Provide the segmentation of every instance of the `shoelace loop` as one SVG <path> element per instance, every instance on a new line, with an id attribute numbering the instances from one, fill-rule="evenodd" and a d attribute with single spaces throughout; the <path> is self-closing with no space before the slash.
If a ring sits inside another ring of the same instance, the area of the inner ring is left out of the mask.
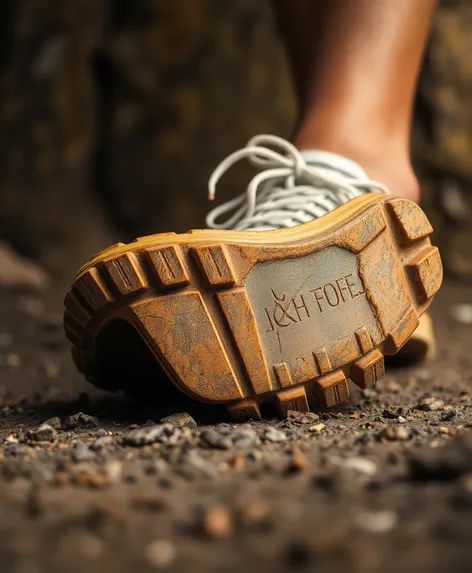
<path id="1" fill-rule="evenodd" d="M 231 167 L 242 159 L 246 159 L 260 170 L 249 183 L 247 190 L 235 198 L 213 209 L 206 218 L 207 226 L 214 229 L 263 230 L 294 226 L 319 217 L 349 200 L 364 193 L 376 191 L 388 193 L 386 186 L 371 180 L 350 178 L 334 168 L 318 165 L 309 165 L 296 147 L 281 137 L 270 135 L 257 135 L 250 140 L 245 147 L 232 153 L 219 164 L 210 177 L 208 187 L 210 201 L 214 199 L 218 182 Z M 229 213 L 228 219 L 217 224 L 217 218 Z M 268 147 L 278 148 L 280 152 Z"/>

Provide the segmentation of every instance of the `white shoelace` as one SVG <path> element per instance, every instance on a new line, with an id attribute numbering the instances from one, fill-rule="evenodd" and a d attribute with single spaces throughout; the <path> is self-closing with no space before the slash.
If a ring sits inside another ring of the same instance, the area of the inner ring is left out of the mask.
<path id="1" fill-rule="evenodd" d="M 381 192 L 388 193 L 388 189 L 383 185 L 365 177 L 357 178 L 342 172 L 342 167 L 335 162 L 348 161 L 333 154 L 325 154 L 328 158 L 322 164 L 312 165 L 307 163 L 302 153 L 294 146 L 282 138 L 271 135 L 257 135 L 250 140 L 245 147 L 231 154 L 217 166 L 210 178 L 208 186 L 210 200 L 214 199 L 216 192 L 216 185 L 224 174 L 236 163 L 243 159 L 247 159 L 260 170 L 249 183 L 247 190 L 237 197 L 215 208 L 207 215 L 206 222 L 207 226 L 214 229 L 257 230 L 270 230 L 298 225 L 320 217 L 349 200 L 368 192 Z M 221 223 L 215 221 L 224 214 L 228 214 L 228 218 Z M 276 151 L 267 146 L 281 150 Z"/>

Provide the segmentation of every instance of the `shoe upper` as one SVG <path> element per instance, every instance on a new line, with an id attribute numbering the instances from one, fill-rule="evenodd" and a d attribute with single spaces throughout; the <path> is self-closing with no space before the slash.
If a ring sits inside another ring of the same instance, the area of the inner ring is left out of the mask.
<path id="1" fill-rule="evenodd" d="M 216 186 L 223 175 L 235 164 L 245 158 L 259 170 L 250 182 L 246 190 L 237 197 L 213 209 L 206 218 L 207 226 L 214 229 L 228 229 L 261 231 L 292 227 L 320 217 L 339 206 L 356 197 L 367 193 L 376 192 L 389 193 L 385 186 L 369 179 L 363 169 L 356 163 L 346 158 L 330 152 L 316 150 L 300 151 L 293 145 L 284 139 L 273 135 L 257 135 L 250 140 L 245 147 L 231 154 L 218 165 L 209 180 L 209 198 L 213 201 L 216 191 Z M 226 214 L 227 220 L 216 221 Z"/>

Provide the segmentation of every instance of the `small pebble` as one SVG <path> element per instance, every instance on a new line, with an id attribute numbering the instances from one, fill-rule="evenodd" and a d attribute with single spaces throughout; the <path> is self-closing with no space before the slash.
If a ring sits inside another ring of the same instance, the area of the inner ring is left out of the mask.
<path id="1" fill-rule="evenodd" d="M 180 413 L 175 413 L 168 416 L 160 420 L 162 424 L 169 424 L 180 427 L 196 428 L 197 424 L 193 417 L 189 414 L 185 412 Z"/>
<path id="2" fill-rule="evenodd" d="M 165 540 L 155 540 L 147 545 L 144 551 L 146 558 L 150 565 L 158 569 L 163 569 L 168 567 L 173 564 L 176 558 L 177 554 L 176 546 L 172 542 Z"/>
<path id="3" fill-rule="evenodd" d="M 204 444 L 210 447 L 220 449 L 230 449 L 232 446 L 232 440 L 227 436 L 218 432 L 217 430 L 213 429 L 208 429 L 203 431 L 201 435 L 201 439 Z"/>
<path id="4" fill-rule="evenodd" d="M 287 411 L 287 418 L 291 421 L 301 424 L 309 424 L 309 423 L 313 424 L 319 420 L 319 416 L 312 412 L 302 412 L 291 410 Z"/>
<path id="5" fill-rule="evenodd" d="M 341 467 L 346 470 L 356 472 L 368 476 L 373 476 L 378 472 L 378 468 L 375 462 L 371 460 L 365 458 L 357 457 L 351 457 L 341 461 Z"/>
<path id="6" fill-rule="evenodd" d="M 61 421 L 59 417 L 53 417 L 44 422 L 44 424 L 48 425 L 57 430 L 59 430 L 61 427 L 62 422 Z"/>
<path id="7" fill-rule="evenodd" d="M 307 458 L 302 452 L 298 446 L 294 446 L 292 453 L 292 457 L 288 466 L 286 473 L 291 474 L 296 474 L 301 473 L 305 471 L 310 467 L 310 463 Z"/>
<path id="8" fill-rule="evenodd" d="M 445 405 L 444 401 L 434 396 L 427 396 L 420 399 L 417 405 L 418 409 L 426 411 L 434 411 L 443 410 Z"/>
<path id="9" fill-rule="evenodd" d="M 36 430 L 31 430 L 26 434 L 26 438 L 30 440 L 37 441 L 45 441 L 49 442 L 54 440 L 57 432 L 54 428 L 47 424 L 43 424 Z"/>
<path id="10" fill-rule="evenodd" d="M 230 437 L 234 445 L 235 446 L 240 448 L 247 447 L 253 447 L 259 444 L 259 438 L 257 433 L 255 429 L 248 425 L 241 425 L 233 431 L 230 435 Z"/>
<path id="11" fill-rule="evenodd" d="M 263 431 L 262 436 L 264 440 L 272 442 L 282 442 L 286 440 L 287 438 L 286 434 L 282 431 L 275 428 L 271 426 L 269 426 Z"/>
<path id="12" fill-rule="evenodd" d="M 84 427 L 86 428 L 93 427 L 97 427 L 99 424 L 97 418 L 83 413 L 84 412 L 80 412 L 70 416 L 66 419 L 66 424 L 65 424 L 68 429 L 75 429 Z"/>
<path id="13" fill-rule="evenodd" d="M 309 430 L 310 431 L 316 433 L 321 433 L 326 427 L 326 425 L 322 423 L 315 425 L 310 427 Z"/>
<path id="14" fill-rule="evenodd" d="M 181 435 L 181 430 L 178 428 L 169 424 L 163 424 L 161 425 L 146 426 L 139 429 L 133 430 L 124 436 L 123 441 L 124 444 L 138 447 L 158 442 L 163 443 L 176 444 Z"/>
<path id="15" fill-rule="evenodd" d="M 222 505 L 216 505 L 212 507 L 205 513 L 203 521 L 203 528 L 204 532 L 209 538 L 216 539 L 225 539 L 230 537 L 233 533 L 234 527 L 231 513 L 227 507 Z"/>
<path id="16" fill-rule="evenodd" d="M 95 459 L 96 455 L 89 447 L 86 443 L 78 442 L 72 454 L 72 459 L 78 463 L 83 462 L 87 462 Z"/>
<path id="17" fill-rule="evenodd" d="M 90 444 L 90 448 L 94 451 L 98 451 L 102 450 L 107 447 L 113 443 L 113 438 L 110 436 L 105 435 L 104 437 L 101 437 L 97 439 Z"/>
<path id="18" fill-rule="evenodd" d="M 382 429 L 379 433 L 379 438 L 385 438 L 392 441 L 405 441 L 409 439 L 410 435 L 408 429 L 403 426 L 398 425 L 396 426 L 392 425 Z"/>
<path id="19" fill-rule="evenodd" d="M 121 480 L 122 476 L 122 463 L 118 460 L 111 460 L 105 464 L 104 469 L 105 474 L 107 478 L 110 483 L 117 483 Z"/>
<path id="20" fill-rule="evenodd" d="M 442 421 L 448 421 L 455 417 L 457 413 L 457 411 L 453 409 L 451 409 L 441 413 L 440 417 Z"/>

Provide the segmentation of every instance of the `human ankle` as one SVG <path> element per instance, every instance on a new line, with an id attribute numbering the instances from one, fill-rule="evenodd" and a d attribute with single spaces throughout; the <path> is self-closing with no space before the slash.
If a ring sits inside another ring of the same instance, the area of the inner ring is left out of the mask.
<path id="1" fill-rule="evenodd" d="M 420 189 L 418 180 L 413 170 L 407 152 L 400 147 L 392 144 L 386 144 L 387 139 L 380 141 L 369 139 L 365 145 L 359 140 L 353 141 L 331 135 L 318 133 L 314 138 L 305 130 L 300 130 L 295 135 L 292 141 L 300 150 L 317 149 L 332 152 L 347 158 L 359 164 L 367 174 L 369 178 L 385 185 L 392 194 L 403 197 L 418 203 L 420 199 Z"/>

